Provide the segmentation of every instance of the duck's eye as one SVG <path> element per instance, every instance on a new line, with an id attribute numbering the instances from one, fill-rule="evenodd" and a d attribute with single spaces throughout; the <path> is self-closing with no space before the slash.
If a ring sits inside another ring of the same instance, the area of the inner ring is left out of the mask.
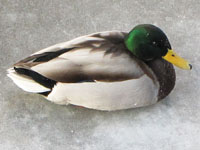
<path id="1" fill-rule="evenodd" d="M 172 53 L 172 57 L 175 57 L 174 53 L 173 55 Z"/>

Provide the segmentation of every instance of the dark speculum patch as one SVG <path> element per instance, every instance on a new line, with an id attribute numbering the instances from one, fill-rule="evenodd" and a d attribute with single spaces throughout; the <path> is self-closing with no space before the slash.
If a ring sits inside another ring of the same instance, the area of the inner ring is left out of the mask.
<path id="1" fill-rule="evenodd" d="M 34 65 L 33 63 L 37 63 L 36 64 L 40 62 L 45 62 L 53 59 L 66 52 L 73 50 L 75 47 L 71 48 L 69 48 L 58 50 L 54 52 L 45 52 L 40 54 L 36 54 L 28 57 L 20 61 L 13 65 L 16 66 L 23 66 L 24 63 L 30 63 L 32 64 L 28 64 L 29 66 L 33 66 Z"/>
<path id="2" fill-rule="evenodd" d="M 19 74 L 21 74 L 27 76 L 31 78 L 36 82 L 44 86 L 45 87 L 52 89 L 56 83 L 56 81 L 50 79 L 45 77 L 42 75 L 34 71 L 28 69 L 22 68 L 18 68 L 14 67 L 14 70 Z"/>
<path id="3" fill-rule="evenodd" d="M 67 52 L 75 48 L 69 48 L 65 49 L 59 50 L 55 52 L 47 52 L 40 54 L 42 55 L 38 57 L 32 62 L 45 62 L 55 58 L 62 54 Z"/>

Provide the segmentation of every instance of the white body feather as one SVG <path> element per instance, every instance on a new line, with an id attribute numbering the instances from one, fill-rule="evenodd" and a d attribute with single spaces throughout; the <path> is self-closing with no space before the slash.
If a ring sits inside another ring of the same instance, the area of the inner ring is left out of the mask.
<path id="1" fill-rule="evenodd" d="M 132 108 L 150 105 L 157 102 L 158 88 L 159 90 L 158 84 L 154 84 L 150 78 L 145 75 L 137 80 L 134 79 L 125 81 L 115 82 L 105 83 L 107 82 L 87 83 L 79 83 L 81 84 L 71 83 L 72 84 L 59 83 L 54 87 L 52 91 L 47 98 L 47 99 L 58 104 L 67 104 L 69 103 L 75 105 L 83 106 L 89 108 L 101 110 L 116 110 Z"/>

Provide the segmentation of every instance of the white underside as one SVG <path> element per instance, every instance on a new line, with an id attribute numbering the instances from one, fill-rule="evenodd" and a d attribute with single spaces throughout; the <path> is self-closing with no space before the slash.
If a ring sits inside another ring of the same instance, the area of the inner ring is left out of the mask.
<path id="1" fill-rule="evenodd" d="M 58 104 L 71 104 L 85 107 L 100 110 L 109 110 L 107 111 L 115 110 L 132 108 L 145 106 L 153 104 L 157 102 L 157 98 L 158 90 L 159 89 L 158 84 L 154 84 L 150 78 L 145 75 L 139 79 L 135 79 L 126 81 L 116 82 L 101 82 L 93 83 L 89 82 L 83 83 L 70 83 L 72 84 L 59 83 L 54 87 L 52 91 L 47 98 L 47 99 Z"/>
<path id="2" fill-rule="evenodd" d="M 47 99 L 57 104 L 65 105 L 70 104 L 81 106 L 93 109 L 110 111 L 115 110 L 126 109 L 138 107 L 147 106 L 153 104 L 157 102 L 157 97 L 159 88 L 159 84 L 153 82 L 145 73 L 143 76 L 137 79 L 115 82 L 94 82 L 72 83 L 57 83 L 54 87 L 52 91 L 48 96 Z M 51 90 L 32 80 L 19 75 L 18 75 L 12 68 L 8 70 L 8 75 L 14 82 L 17 85 L 22 89 L 28 92 L 37 93 L 49 91 Z"/>

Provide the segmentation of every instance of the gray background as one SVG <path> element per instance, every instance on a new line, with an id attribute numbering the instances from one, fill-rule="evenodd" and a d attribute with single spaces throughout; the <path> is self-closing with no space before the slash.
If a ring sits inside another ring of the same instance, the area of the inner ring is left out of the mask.
<path id="1" fill-rule="evenodd" d="M 200 43 L 200 0 L 166 0 L 162 1 L 150 0 L 106 0 L 87 0 L 83 1 L 77 0 L 66 1 L 62 0 L 39 0 L 35 1 L 19 0 L 0 0 L 0 105 L 0 149 L 5 150 L 29 150 L 33 149 L 44 150 L 64 149 L 71 150 L 154 150 L 160 149 L 165 150 L 200 150 L 200 55 L 199 51 Z M 6 75 L 6 71 L 12 64 L 34 52 L 57 43 L 66 41 L 79 36 L 99 31 L 112 30 L 116 30 L 129 31 L 136 25 L 141 23 L 151 23 L 159 26 L 166 32 L 175 51 L 192 63 L 193 67 L 193 71 L 185 71 L 176 68 L 177 80 L 175 88 L 169 96 L 155 105 L 147 107 L 113 112 L 104 112 L 86 109 L 73 106 L 60 106 L 47 101 L 40 96 L 27 93 L 16 87 Z"/>

